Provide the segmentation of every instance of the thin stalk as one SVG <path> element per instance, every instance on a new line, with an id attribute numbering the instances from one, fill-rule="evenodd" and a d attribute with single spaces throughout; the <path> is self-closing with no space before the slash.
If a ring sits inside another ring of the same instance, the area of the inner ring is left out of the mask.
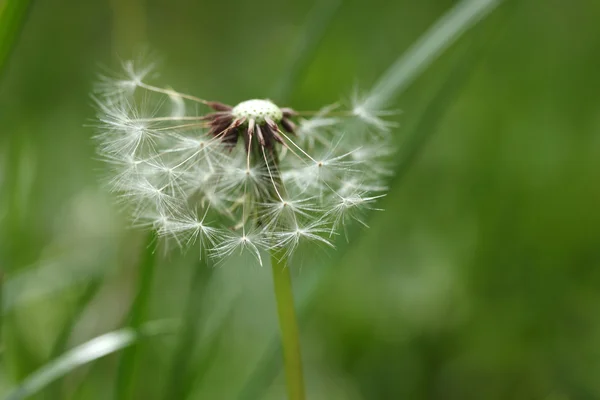
<path id="1" fill-rule="evenodd" d="M 7 212 L 0 224 L 0 234 L 2 238 L 0 245 L 0 270 L 3 276 L 2 289 L 2 307 L 0 311 L 0 339 L 4 353 L 6 365 L 10 365 L 15 380 L 20 380 L 37 367 L 41 361 L 30 346 L 26 342 L 22 333 L 23 325 L 18 310 L 8 311 L 7 281 L 25 266 L 31 262 L 30 252 L 26 251 L 28 240 L 28 233 L 25 228 L 28 224 L 28 204 L 35 177 L 34 158 L 28 138 L 27 132 L 22 132 L 20 136 L 14 135 L 8 140 L 7 155 L 5 190 Z"/>
<path id="2" fill-rule="evenodd" d="M 208 265 L 207 257 L 203 257 L 199 263 L 192 266 L 193 271 L 190 281 L 190 286 L 183 316 L 183 323 L 179 337 L 177 346 L 173 354 L 170 375 L 163 398 L 166 400 L 174 398 L 183 399 L 187 398 L 195 378 L 198 371 L 192 367 L 192 359 L 197 349 L 197 340 L 201 332 L 201 314 L 204 296 L 206 286 L 211 278 L 212 270 L 212 266 Z"/>
<path id="3" fill-rule="evenodd" d="M 301 357 L 299 331 L 294 303 L 290 270 L 287 264 L 287 258 L 278 252 L 274 251 L 271 256 L 271 261 L 273 273 L 274 290 L 275 294 L 280 329 L 288 396 L 288 400 L 305 400 L 305 393 Z"/>
<path id="4" fill-rule="evenodd" d="M 76 308 L 61 330 L 50 354 L 50 360 L 56 359 L 67 350 L 68 341 L 74 329 L 82 314 L 86 311 L 89 304 L 98 292 L 102 285 L 102 279 L 90 281 L 87 285 L 81 296 L 79 297 Z M 48 385 L 45 396 L 46 399 L 55 399 L 62 398 L 62 377 L 58 377 L 55 382 Z"/>
<path id="5" fill-rule="evenodd" d="M 128 327 L 134 329 L 138 329 L 144 324 L 151 295 L 151 288 L 155 270 L 156 262 L 156 255 L 154 250 L 156 239 L 156 232 L 152 231 L 148 236 L 146 244 L 143 249 L 143 257 L 139 266 L 139 275 L 137 281 L 138 285 L 136 295 L 130 310 L 128 317 Z M 138 358 L 138 345 L 134 344 L 123 352 L 121 356 L 117 371 L 117 389 L 116 398 L 122 400 L 135 398 L 134 394 L 135 388 L 135 378 L 137 370 Z"/>
<path id="6" fill-rule="evenodd" d="M 0 80 L 10 55 L 15 46 L 25 20 L 30 3 L 30 0 L 6 0 L 0 3 Z M 4 284 L 6 277 L 6 273 L 5 269 L 9 264 L 0 263 L 0 273 L 0 355 L 4 356 L 5 347 L 3 338 L 5 313 L 4 312 Z M 12 233 L 9 231 L 7 237 L 11 237 Z M 11 226 L 8 222 L 5 226 Z M 4 257 L 0 254 L 0 259 Z"/>
<path id="7" fill-rule="evenodd" d="M 5 277 L 4 276 L 4 272 L 2 268 L 0 268 L 0 361 L 2 361 L 4 354 L 5 349 L 4 348 L 3 336 L 4 320 L 4 281 Z"/>
<path id="8" fill-rule="evenodd" d="M 5 0 L 4 2 L 0 2 L 0 76 L 12 51 L 14 48 L 17 41 L 23 25 L 26 18 L 31 0 Z"/>

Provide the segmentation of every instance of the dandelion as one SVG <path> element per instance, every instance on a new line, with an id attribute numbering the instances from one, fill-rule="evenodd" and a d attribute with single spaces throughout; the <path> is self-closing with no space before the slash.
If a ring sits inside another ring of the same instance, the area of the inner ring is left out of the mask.
<path id="1" fill-rule="evenodd" d="M 280 106 L 267 99 L 245 100 L 234 106 L 155 86 L 148 82 L 154 74 L 154 65 L 141 66 L 132 61 L 124 62 L 122 74 L 102 76 L 93 96 L 98 110 L 96 139 L 99 153 L 112 169 L 107 184 L 129 208 L 134 223 L 157 230 L 159 236 L 170 239 L 183 249 L 199 243 L 203 253 L 219 261 L 237 253 L 248 253 L 262 266 L 264 250 L 291 257 L 301 241 L 312 241 L 332 248 L 332 236 L 352 219 L 364 223 L 361 217 L 386 190 L 385 180 L 390 174 L 389 162 L 393 149 L 388 142 L 390 123 L 383 118 L 387 112 L 370 108 L 367 100 L 355 96 L 347 111 L 336 104 L 323 107 L 315 112 L 303 112 Z M 188 114 L 189 109 L 205 109 L 202 114 Z"/>

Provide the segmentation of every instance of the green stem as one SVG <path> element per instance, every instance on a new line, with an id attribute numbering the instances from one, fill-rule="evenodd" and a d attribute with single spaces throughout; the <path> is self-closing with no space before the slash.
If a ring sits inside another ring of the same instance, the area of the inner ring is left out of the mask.
<path id="1" fill-rule="evenodd" d="M 11 53 L 14 48 L 27 15 L 30 3 L 30 0 L 7 0 L 3 2 L 0 2 L 0 74 L 1 74 Z"/>
<path id="2" fill-rule="evenodd" d="M 79 298 L 74 312 L 69 316 L 67 321 L 62 328 L 55 343 L 52 348 L 50 355 L 49 360 L 53 360 L 59 358 L 67 349 L 68 341 L 75 326 L 84 312 L 86 311 L 89 304 L 95 297 L 102 285 L 102 279 L 90 281 Z M 62 387 L 62 378 L 58 377 L 55 382 L 48 385 L 45 395 L 45 399 L 56 399 L 63 398 Z"/>
<path id="3" fill-rule="evenodd" d="M 14 48 L 25 20 L 30 3 L 30 0 L 6 0 L 0 2 L 0 81 L 10 55 Z M 4 283 L 7 273 L 6 269 L 14 260 L 11 259 L 13 250 L 10 243 L 8 244 L 9 260 L 4 259 L 3 249 L 0 248 L 0 357 L 4 357 L 4 351 L 6 350 L 4 334 L 6 316 L 4 312 Z M 13 236 L 10 223 L 5 223 L 8 228 L 7 233 L 7 238 Z"/>
<path id="4" fill-rule="evenodd" d="M 155 243 L 157 239 L 156 232 L 149 233 L 143 251 L 143 255 L 139 267 L 139 275 L 137 281 L 137 289 L 135 298 L 129 312 L 127 325 L 131 328 L 138 329 L 142 326 L 146 318 L 151 295 L 151 290 L 156 264 Z M 139 344 L 135 344 L 123 351 L 117 370 L 117 388 L 116 399 L 123 400 L 135 398 L 135 378 L 137 374 L 138 360 Z"/>
<path id="5" fill-rule="evenodd" d="M 203 297 L 205 293 L 206 286 L 211 277 L 212 267 L 208 265 L 208 261 L 205 255 L 198 264 L 193 265 L 193 271 L 190 280 L 190 284 L 189 292 L 183 316 L 183 325 L 179 337 L 179 341 L 174 352 L 170 375 L 163 398 L 166 400 L 175 398 L 182 399 L 189 397 L 189 393 L 193 385 L 193 382 L 197 372 L 192 366 L 192 359 L 197 350 L 197 346 L 196 342 L 201 333 L 201 317 Z"/>
<path id="6" fill-rule="evenodd" d="M 4 270 L 0 266 L 0 361 L 3 358 L 5 349 L 4 350 L 3 333 L 4 311 Z"/>
<path id="7" fill-rule="evenodd" d="M 290 271 L 287 264 L 287 258 L 280 253 L 273 251 L 271 258 L 275 295 L 280 328 L 288 395 L 288 400 L 305 400 L 305 394 L 300 347 L 299 332 L 294 304 Z"/>

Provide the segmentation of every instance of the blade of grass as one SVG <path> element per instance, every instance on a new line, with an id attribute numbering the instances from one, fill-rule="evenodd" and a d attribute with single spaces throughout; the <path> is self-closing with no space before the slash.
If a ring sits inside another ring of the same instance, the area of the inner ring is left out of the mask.
<path id="1" fill-rule="evenodd" d="M 156 232 L 152 231 L 147 237 L 143 250 L 142 258 L 138 269 L 137 288 L 135 298 L 132 304 L 127 320 L 127 325 L 133 329 L 137 329 L 141 327 L 147 315 L 153 279 L 156 265 L 157 257 L 155 250 L 157 238 Z M 135 381 L 137 368 L 139 345 L 135 344 L 122 352 L 117 370 L 116 398 L 122 400 L 135 398 Z"/>
<path id="2" fill-rule="evenodd" d="M 11 274 L 5 282 L 4 291 L 4 312 L 9 313 L 16 309 L 42 301 L 47 301 L 53 297 L 76 286 L 83 286 L 92 281 L 101 280 L 106 267 L 94 265 L 91 269 L 88 265 L 89 249 L 82 246 L 80 249 L 73 249 L 51 260 L 38 259 L 36 262 L 27 264 L 19 268 L 19 272 Z M 65 279 L 44 282 L 45 277 L 52 277 L 54 273 L 64 275 Z"/>
<path id="3" fill-rule="evenodd" d="M 28 211 L 28 205 L 35 179 L 35 158 L 32 145 L 27 136 L 24 132 L 20 135 L 13 135 L 9 140 L 6 174 L 6 195 L 7 212 L 4 221 L 0 226 L 2 237 L 0 244 L 0 269 L 3 276 L 2 286 L 0 290 L 2 299 L 2 309 L 0 309 L 0 325 L 2 345 L 6 350 L 5 357 L 15 379 L 20 380 L 35 368 L 41 360 L 24 341 L 21 331 L 22 327 L 18 312 L 7 312 L 7 283 L 16 273 L 27 265 L 32 251 L 28 246 L 30 242 L 27 229 L 29 216 Z"/>
<path id="4" fill-rule="evenodd" d="M 386 71 L 372 88 L 368 97 L 368 107 L 377 108 L 385 105 L 396 97 L 437 58 L 464 33 L 470 28 L 489 14 L 500 4 L 503 0 L 463 0 L 456 5 L 446 13 L 399 58 Z"/>
<path id="5" fill-rule="evenodd" d="M 13 224 L 11 222 L 19 219 L 18 214 L 13 217 L 12 200 L 20 194 L 18 177 L 20 170 L 13 171 L 11 166 L 20 164 L 11 162 L 11 155 L 19 153 L 19 149 L 13 149 L 9 152 L 9 167 L 7 177 L 9 181 L 7 185 L 8 203 L 8 214 L 11 220 L 4 224 L 8 229 L 6 238 L 9 242 L 5 254 L 0 254 L 0 352 L 4 357 L 5 338 L 4 287 L 7 272 L 4 268 L 8 268 L 15 263 L 15 257 L 12 253 L 16 251 L 15 246 L 19 239 L 12 237 L 19 234 L 12 231 Z M 0 5 L 0 83 L 9 58 L 17 42 L 28 12 L 31 0 L 4 0 Z M 10 346 L 15 353 L 15 359 L 19 359 L 19 365 L 16 366 L 16 374 L 18 378 L 25 369 L 31 356 L 21 344 L 16 330 L 8 339 L 14 344 Z M 26 365 L 21 366 L 21 359 Z M 16 141 L 21 141 L 17 137 Z M 13 184 L 10 183 L 12 177 Z"/>
<path id="6" fill-rule="evenodd" d="M 485 45 L 484 40 L 480 38 L 480 42 L 474 47 L 469 45 L 463 52 L 459 53 L 452 67 L 432 92 L 431 99 L 420 114 L 412 128 L 408 129 L 408 138 L 403 146 L 399 156 L 399 160 L 391 187 L 396 189 L 418 155 L 422 151 L 429 139 L 436 130 L 438 125 L 454 99 L 465 85 Z M 265 390 L 276 379 L 279 372 L 276 361 L 281 357 L 281 345 L 275 336 L 257 364 L 256 368 L 246 381 L 238 397 L 240 400 L 261 398 Z M 315 275 L 301 287 L 299 294 L 299 318 L 301 322 L 307 319 L 316 304 L 317 295 L 323 287 L 327 287 L 327 282 L 335 277 L 331 271 L 339 270 L 334 267 L 320 269 Z M 343 258 L 345 257 L 344 244 L 341 244 L 335 254 L 337 260 L 332 260 L 331 265 L 343 264 Z M 357 247 L 357 243 L 353 242 L 353 247 Z"/>
<path id="7" fill-rule="evenodd" d="M 58 358 L 63 353 L 66 351 L 68 341 L 74 328 L 80 317 L 98 292 L 102 285 L 102 280 L 95 280 L 88 283 L 78 300 L 76 308 L 62 328 L 50 354 L 49 360 Z M 56 381 L 49 386 L 46 395 L 47 399 L 57 399 L 62 398 L 61 389 L 61 378 L 59 377 Z"/>
<path id="8" fill-rule="evenodd" d="M 166 385 L 163 397 L 165 400 L 174 398 L 181 399 L 185 399 L 196 377 L 197 371 L 192 371 L 190 367 L 191 361 L 196 349 L 196 341 L 200 334 L 200 325 L 202 305 L 205 294 L 203 290 L 212 276 L 212 267 L 208 265 L 208 257 L 203 257 L 199 263 L 192 266 L 192 274 L 190 287 L 183 315 L 183 324 L 176 348 L 173 354 L 170 370 L 170 376 Z"/>
<path id="9" fill-rule="evenodd" d="M 170 333 L 175 330 L 173 321 L 158 320 L 145 323 L 137 329 L 127 328 L 106 333 L 70 350 L 39 369 L 30 375 L 17 387 L 10 392 L 6 400 L 19 400 L 37 394 L 49 384 L 62 377 L 79 367 L 94 361 L 100 358 L 137 344 L 141 339 Z"/>
<path id="10" fill-rule="evenodd" d="M 306 72 L 327 30 L 342 4 L 342 0 L 320 0 L 315 3 L 308 16 L 303 31 L 304 34 L 299 37 L 296 43 L 293 47 L 293 54 L 283 76 L 280 80 L 274 96 L 280 102 L 285 103 L 288 99 L 295 85 L 302 77 Z"/>
<path id="11" fill-rule="evenodd" d="M 0 79 L 11 53 L 14 48 L 25 21 L 31 1 L 29 0 L 4 0 L 2 4 L 0 4 Z"/>
<path id="12" fill-rule="evenodd" d="M 181 399 L 191 398 L 192 392 L 202 385 L 204 379 L 210 368 L 219 357 L 219 350 L 224 348 L 224 344 L 228 337 L 227 332 L 234 317 L 235 306 L 237 299 L 231 302 L 224 316 L 216 329 L 202 342 L 199 350 L 201 357 L 196 358 L 188 369 L 190 377 L 183 382 L 183 386 L 180 390 L 181 395 Z M 176 398 L 175 395 L 169 398 Z"/>

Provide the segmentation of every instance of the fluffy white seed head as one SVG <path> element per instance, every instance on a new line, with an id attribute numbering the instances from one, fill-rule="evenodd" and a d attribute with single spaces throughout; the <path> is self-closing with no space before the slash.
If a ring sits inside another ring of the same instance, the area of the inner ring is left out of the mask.
<path id="1" fill-rule="evenodd" d="M 96 139 L 99 153 L 109 165 L 108 187 L 119 194 L 120 203 L 126 204 L 135 225 L 157 230 L 159 235 L 183 248 L 199 245 L 201 252 L 219 260 L 245 252 L 262 265 L 262 251 L 273 249 L 290 257 L 302 241 L 310 241 L 331 248 L 333 235 L 353 220 L 366 225 L 364 212 L 375 209 L 374 203 L 385 192 L 393 149 L 388 132 L 392 125 L 382 118 L 387 113 L 367 108 L 368 102 L 356 100 L 350 110 L 342 110 L 336 105 L 328 106 L 315 113 L 304 113 L 281 107 L 269 100 L 255 99 L 241 102 L 233 107 L 153 85 L 149 82 L 154 66 L 141 66 L 125 61 L 122 74 L 101 77 L 94 96 L 98 111 Z M 188 110 L 201 110 L 207 111 L 192 115 Z"/>

